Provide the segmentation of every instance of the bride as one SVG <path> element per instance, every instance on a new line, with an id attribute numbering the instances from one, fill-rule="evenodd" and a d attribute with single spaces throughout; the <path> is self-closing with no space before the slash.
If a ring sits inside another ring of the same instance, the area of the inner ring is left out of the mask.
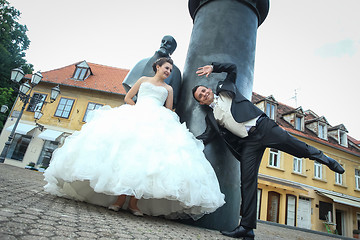
<path id="1" fill-rule="evenodd" d="M 164 216 L 168 218 L 186 218 L 191 217 L 196 220 L 205 214 L 213 212 L 225 203 L 224 196 L 220 191 L 218 180 L 212 167 L 203 154 L 203 144 L 193 136 L 184 123 L 180 124 L 178 115 L 172 111 L 173 99 L 173 89 L 163 81 L 171 74 L 173 63 L 170 58 L 160 58 L 153 65 L 155 77 L 143 77 L 138 80 L 125 96 L 126 104 L 116 108 L 104 107 L 91 113 L 88 121 L 81 130 L 68 137 L 62 147 L 55 150 L 50 165 L 44 174 L 47 184 L 44 188 L 49 193 L 107 207 L 112 210 L 117 211 L 126 206 L 135 215 L 140 216 L 144 214 L 155 216 Z M 138 93 L 136 105 L 132 99 Z"/>

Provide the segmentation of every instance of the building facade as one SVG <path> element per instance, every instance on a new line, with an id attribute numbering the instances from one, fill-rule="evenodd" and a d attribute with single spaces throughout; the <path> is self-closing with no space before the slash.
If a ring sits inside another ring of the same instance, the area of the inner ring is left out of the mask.
<path id="1" fill-rule="evenodd" d="M 43 77 L 42 81 L 34 87 L 31 93 L 31 97 L 37 97 L 42 100 L 39 104 L 31 100 L 26 106 L 20 121 L 15 131 L 15 135 L 6 156 L 5 163 L 20 167 L 24 167 L 31 163 L 35 163 L 35 168 L 46 168 L 49 164 L 51 157 L 53 151 L 63 144 L 65 138 L 74 132 L 80 130 L 85 123 L 89 112 L 105 105 L 116 107 L 124 103 L 125 90 L 122 86 L 122 82 L 129 71 L 130 70 L 105 66 L 82 61 L 68 66 L 42 73 Z M 24 103 L 19 100 L 15 102 L 6 122 L 0 137 L 0 146 L 4 146 L 17 119 Z M 47 103 L 50 93 L 51 88 L 59 84 L 61 92 L 56 101 L 52 103 Z M 34 117 L 34 111 L 40 109 L 43 115 L 39 120 L 35 122 Z M 31 76 L 26 75 L 25 80 Z"/>
<path id="2" fill-rule="evenodd" d="M 355 237 L 360 227 L 360 151 L 359 142 L 348 135 L 348 131 L 343 124 L 332 127 L 325 117 L 316 115 L 312 110 L 303 111 L 302 107 L 296 108 L 277 102 L 273 96 L 266 97 L 253 93 L 252 102 L 265 112 L 268 116 L 274 120 L 285 130 L 298 139 L 321 150 L 330 157 L 336 160 L 344 167 L 345 171 L 343 175 L 335 173 L 325 166 L 315 161 L 308 159 L 297 158 L 293 156 L 275 149 L 266 149 L 260 167 L 258 185 L 258 219 L 319 231 L 337 234 L 348 237 Z"/>

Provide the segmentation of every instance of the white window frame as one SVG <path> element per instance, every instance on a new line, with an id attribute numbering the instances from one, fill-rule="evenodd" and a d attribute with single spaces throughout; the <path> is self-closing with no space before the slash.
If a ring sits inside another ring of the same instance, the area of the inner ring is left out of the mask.
<path id="1" fill-rule="evenodd" d="M 293 172 L 301 174 L 302 172 L 302 168 L 303 160 L 304 159 L 300 158 L 294 156 L 293 161 Z"/>
<path id="2" fill-rule="evenodd" d="M 339 144 L 346 147 L 348 146 L 347 137 L 347 135 L 345 131 L 341 131 L 340 129 L 339 134 Z"/>
<path id="3" fill-rule="evenodd" d="M 266 101 L 266 114 L 270 119 L 275 120 L 276 112 L 276 108 L 275 104 L 274 104 L 270 102 Z"/>
<path id="4" fill-rule="evenodd" d="M 79 67 L 77 66 L 74 74 L 73 79 L 79 80 L 83 80 L 87 77 L 89 68 Z"/>
<path id="5" fill-rule="evenodd" d="M 355 169 L 355 179 L 356 189 L 359 190 L 360 190 L 360 170 L 359 169 Z"/>
<path id="6" fill-rule="evenodd" d="M 297 116 L 295 116 L 295 129 L 300 130 L 298 131 L 303 131 L 303 126 L 302 128 L 303 117 Z"/>
<path id="7" fill-rule="evenodd" d="M 327 139 L 326 132 L 326 124 L 320 123 L 318 125 L 318 137 L 322 139 Z"/>
<path id="8" fill-rule="evenodd" d="M 87 108 L 83 118 L 83 122 L 86 122 L 87 117 L 89 113 L 90 112 L 94 110 L 98 109 L 104 105 L 102 104 L 91 102 L 89 102 L 87 106 Z"/>
<path id="9" fill-rule="evenodd" d="M 314 177 L 318 179 L 322 179 L 322 164 L 316 161 L 314 161 Z"/>
<path id="10" fill-rule="evenodd" d="M 336 173 L 335 174 L 335 183 L 339 185 L 343 185 L 343 181 L 342 174 Z"/>
<path id="11" fill-rule="evenodd" d="M 269 161 L 269 166 L 275 167 L 276 168 L 280 168 L 280 151 L 276 149 L 272 148 L 270 148 Z"/>
<path id="12" fill-rule="evenodd" d="M 55 117 L 59 117 L 68 119 L 69 118 L 72 111 L 72 109 L 75 103 L 75 99 L 74 99 L 63 97 L 62 96 L 59 102 L 54 115 Z"/>

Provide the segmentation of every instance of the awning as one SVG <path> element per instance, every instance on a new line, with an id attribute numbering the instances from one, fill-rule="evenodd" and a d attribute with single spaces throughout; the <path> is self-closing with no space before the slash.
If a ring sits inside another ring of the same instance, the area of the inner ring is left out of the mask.
<path id="1" fill-rule="evenodd" d="M 264 175 L 263 174 L 259 174 L 258 179 L 259 180 L 258 183 L 261 184 L 268 185 L 277 188 L 290 191 L 297 192 L 308 193 L 308 190 L 299 185 L 299 184 L 282 181 L 279 179 L 272 178 Z"/>
<path id="2" fill-rule="evenodd" d="M 59 136 L 63 134 L 63 132 L 49 129 L 44 130 L 46 131 L 41 132 L 38 136 L 40 138 L 45 140 L 56 141 Z"/>
<path id="3" fill-rule="evenodd" d="M 35 128 L 37 126 L 33 125 L 26 124 L 20 123 L 19 122 L 16 128 L 15 132 L 23 135 L 27 135 L 28 133 L 29 132 Z M 9 127 L 5 129 L 11 132 L 13 129 L 15 124 L 14 124 Z"/>
<path id="4" fill-rule="evenodd" d="M 360 208 L 360 201 L 353 200 L 348 198 L 337 196 L 336 196 L 326 193 L 318 191 L 317 190 L 318 194 L 319 194 L 329 198 L 333 200 L 334 202 L 343 204 L 355 207 Z"/>

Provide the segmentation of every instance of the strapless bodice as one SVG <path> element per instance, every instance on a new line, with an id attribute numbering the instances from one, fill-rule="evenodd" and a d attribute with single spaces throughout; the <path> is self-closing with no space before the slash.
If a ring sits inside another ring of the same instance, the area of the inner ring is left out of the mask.
<path id="1" fill-rule="evenodd" d="M 168 93 L 167 89 L 162 86 L 157 86 L 153 84 L 148 82 L 143 82 L 145 83 L 142 83 L 139 89 L 137 101 L 136 105 L 149 104 L 154 104 L 158 106 L 162 106 L 165 102 L 168 95 Z"/>

